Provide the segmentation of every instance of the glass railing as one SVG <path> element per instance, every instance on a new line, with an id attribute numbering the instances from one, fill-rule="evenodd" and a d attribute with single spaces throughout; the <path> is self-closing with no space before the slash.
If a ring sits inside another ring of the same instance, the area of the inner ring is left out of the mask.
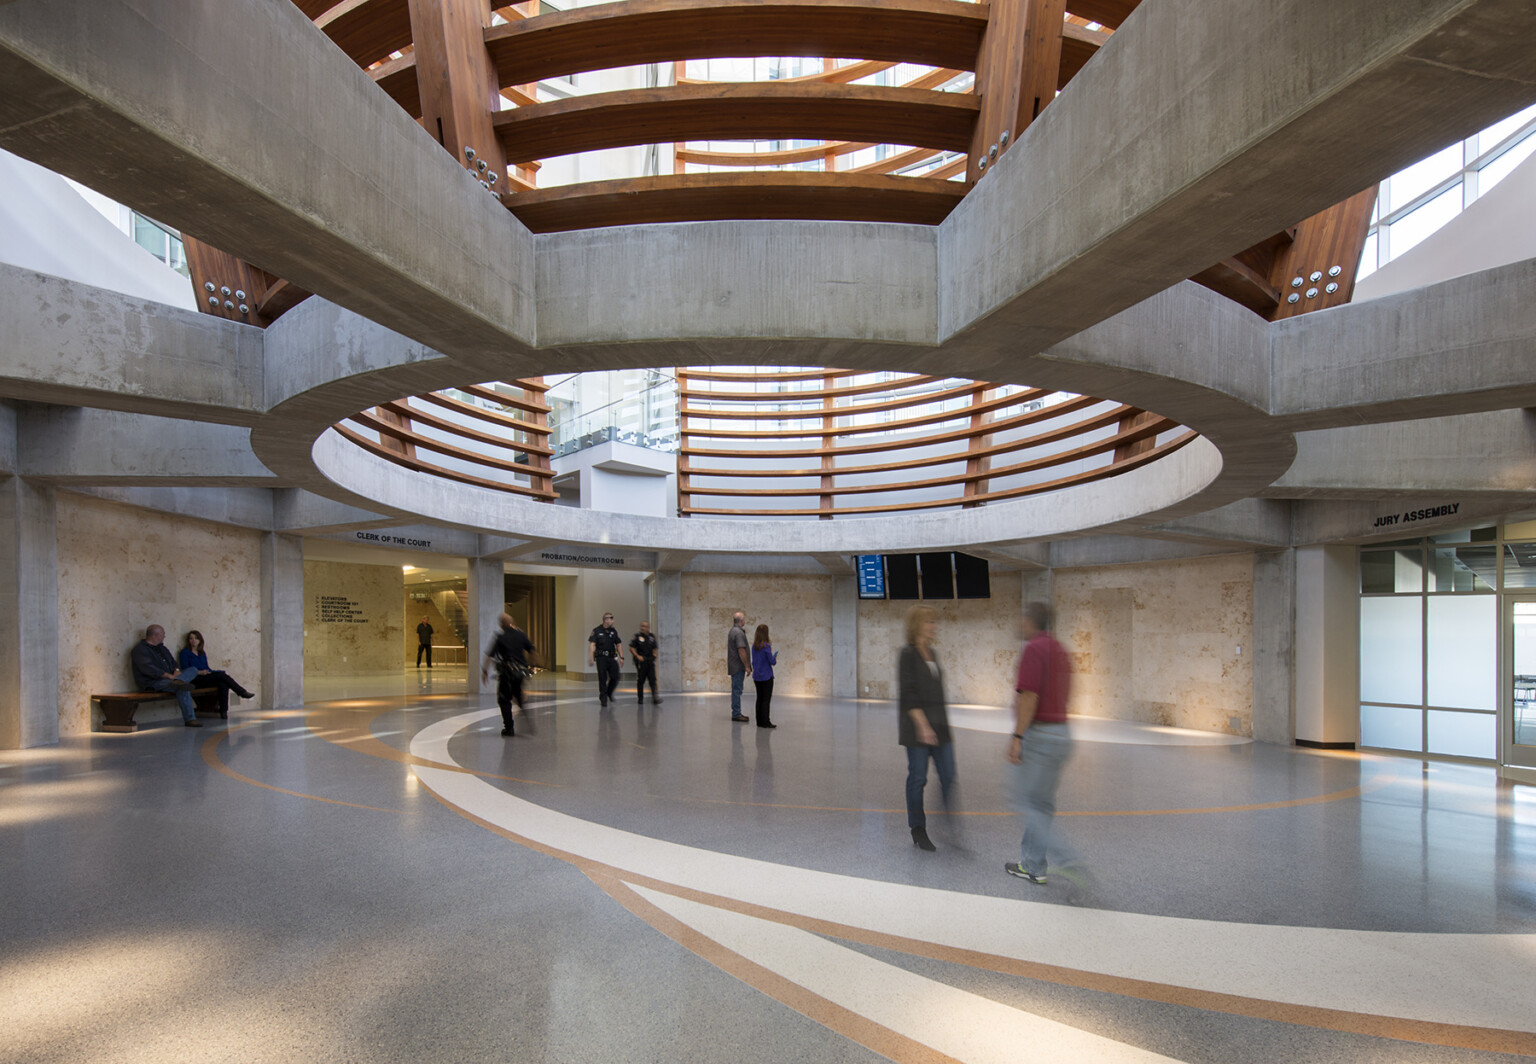
<path id="1" fill-rule="evenodd" d="M 665 371 L 650 369 L 577 374 L 552 384 L 546 396 L 551 408 L 549 420 L 553 452 L 556 458 L 612 441 L 664 452 L 675 452 L 679 446 L 678 390 L 675 378 Z"/>

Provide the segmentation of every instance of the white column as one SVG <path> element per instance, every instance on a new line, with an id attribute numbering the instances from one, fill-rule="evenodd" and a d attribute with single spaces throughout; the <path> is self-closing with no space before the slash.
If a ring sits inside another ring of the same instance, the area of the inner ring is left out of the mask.
<path id="1" fill-rule="evenodd" d="M 1296 734 L 1297 648 L 1297 550 L 1285 550 L 1255 553 L 1252 583 L 1252 645 L 1247 650 L 1252 656 L 1252 730 L 1255 740 L 1290 745 Z"/>
<path id="2" fill-rule="evenodd" d="M 496 680 L 493 676 L 482 684 L 480 665 L 486 650 L 499 628 L 499 616 L 506 608 L 505 564 L 499 559 L 471 558 L 468 563 L 468 576 L 467 580 L 469 624 L 467 656 L 467 691 L 485 693 L 495 691 Z M 545 661 L 543 665 L 552 666 L 552 662 Z"/>
<path id="3" fill-rule="evenodd" d="M 1329 746 L 1352 746 L 1358 742 L 1359 700 L 1358 655 L 1359 634 L 1356 553 L 1352 545 L 1297 548 L 1295 567 L 1295 739 L 1302 743 Z"/>
<path id="4" fill-rule="evenodd" d="M 304 585 L 302 537 L 269 532 L 263 539 L 261 551 L 261 679 L 258 694 L 261 707 L 267 709 L 302 705 L 304 701 Z"/>
<path id="5" fill-rule="evenodd" d="M 11 476 L 0 482 L 0 748 L 14 749 L 56 744 L 59 738 L 58 709 L 58 581 L 55 489 Z"/>
<path id="6" fill-rule="evenodd" d="M 833 576 L 832 585 L 831 627 L 832 657 L 831 695 L 835 698 L 856 698 L 858 693 L 858 593 L 857 574 Z"/>
<path id="7" fill-rule="evenodd" d="M 682 641 L 681 571 L 657 571 L 653 577 L 652 584 L 656 617 L 656 633 L 660 641 L 657 674 L 658 685 L 666 693 L 682 691 Z"/>

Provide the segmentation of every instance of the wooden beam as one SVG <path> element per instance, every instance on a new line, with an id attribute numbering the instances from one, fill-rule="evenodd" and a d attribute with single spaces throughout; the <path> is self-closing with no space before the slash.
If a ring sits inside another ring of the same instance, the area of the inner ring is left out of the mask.
<path id="1" fill-rule="evenodd" d="M 979 49 L 976 73 L 976 92 L 981 98 L 981 110 L 969 150 L 967 181 L 972 183 L 1012 145 L 1043 108 L 1054 99 L 1060 75 L 1065 0 L 993 0 L 987 30 Z"/>
<path id="2" fill-rule="evenodd" d="M 576 97 L 498 113 L 493 121 L 507 159 L 516 162 L 607 148 L 695 140 L 799 139 L 865 141 L 963 151 L 969 146 L 978 106 L 974 96 L 892 87 L 764 82 L 677 86 L 627 90 Z"/>
<path id="3" fill-rule="evenodd" d="M 417 82 L 421 105 L 422 126 L 456 159 L 485 181 L 494 176 L 493 188 L 505 189 L 502 180 L 507 170 L 504 152 L 492 126 L 491 115 L 499 107 L 497 79 L 483 40 L 491 13 L 490 0 L 409 0 Z"/>
<path id="4" fill-rule="evenodd" d="M 908 224 L 937 225 L 956 207 L 966 191 L 961 183 L 924 177 L 792 171 L 680 174 L 562 186 L 502 197 L 505 204 L 530 230 L 541 233 L 648 223 L 729 219 L 802 219 L 891 222 Z"/>
<path id="5" fill-rule="evenodd" d="M 1293 242 L 1277 251 L 1269 280 L 1281 292 L 1281 298 L 1270 320 L 1277 320 L 1347 303 L 1351 300 L 1362 253 L 1376 199 L 1377 186 L 1373 185 L 1354 196 L 1298 224 Z M 1289 299 L 1293 294 L 1298 297 L 1294 303 Z"/>
<path id="6" fill-rule="evenodd" d="M 268 287 L 268 278 L 264 272 L 230 254 L 183 233 L 181 237 L 199 311 L 230 320 L 263 328 L 272 320 L 264 315 L 260 303 Z M 240 309 L 242 303 L 247 309 L 242 313 Z"/>
<path id="7" fill-rule="evenodd" d="M 731 56 L 803 56 L 905 62 L 967 70 L 975 69 L 976 52 L 987 18 L 987 4 L 945 0 L 759 0 L 749 3 L 708 0 L 622 0 L 545 15 L 491 28 L 485 37 L 503 85 L 526 83 L 588 71 L 651 63 Z"/>

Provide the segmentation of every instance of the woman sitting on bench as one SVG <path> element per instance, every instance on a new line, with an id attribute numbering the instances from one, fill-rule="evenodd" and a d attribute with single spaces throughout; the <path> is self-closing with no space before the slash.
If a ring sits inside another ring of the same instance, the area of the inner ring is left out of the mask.
<path id="1" fill-rule="evenodd" d="M 209 665 L 203 638 L 199 631 L 192 630 L 187 633 L 184 646 L 179 653 L 179 663 L 182 669 L 196 669 L 198 673 L 197 684 L 205 686 L 215 686 L 219 688 L 220 710 L 227 715 L 229 691 L 244 699 L 251 699 L 255 696 L 222 670 L 212 670 Z"/>

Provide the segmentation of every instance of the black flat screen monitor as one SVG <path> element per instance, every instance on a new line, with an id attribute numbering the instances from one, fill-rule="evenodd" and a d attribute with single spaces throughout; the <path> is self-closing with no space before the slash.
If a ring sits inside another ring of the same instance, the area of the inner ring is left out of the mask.
<path id="1" fill-rule="evenodd" d="M 887 597 L 892 600 L 919 599 L 918 559 L 917 555 L 884 555 Z"/>
<path id="2" fill-rule="evenodd" d="M 990 598 L 989 563 L 984 559 L 958 552 L 954 553 L 955 596 L 960 599 L 981 599 Z"/>
<path id="3" fill-rule="evenodd" d="M 919 556 L 921 575 L 922 599 L 929 600 L 954 599 L 955 593 L 952 553 L 924 553 Z"/>

